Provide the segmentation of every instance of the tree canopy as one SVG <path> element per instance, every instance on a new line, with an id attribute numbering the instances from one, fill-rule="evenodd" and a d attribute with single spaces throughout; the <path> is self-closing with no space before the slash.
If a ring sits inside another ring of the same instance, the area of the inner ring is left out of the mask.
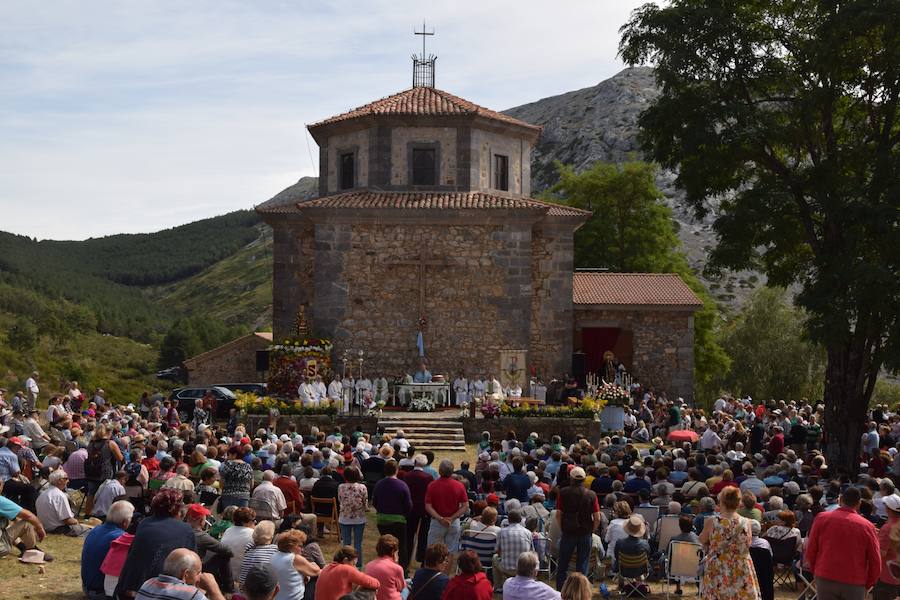
<path id="1" fill-rule="evenodd" d="M 575 267 L 604 268 L 620 272 L 676 272 L 704 303 L 703 307 L 694 316 L 694 371 L 695 391 L 707 392 L 729 366 L 729 358 L 717 341 L 716 330 L 719 319 L 718 308 L 703 284 L 691 270 L 682 251 L 671 211 L 662 201 L 663 195 L 654 182 L 655 166 L 639 160 L 620 164 L 598 162 L 578 174 L 569 166 L 557 164 L 561 180 L 552 190 L 556 199 L 575 207 L 593 210 L 593 215 L 575 234 Z"/>
<path id="2" fill-rule="evenodd" d="M 809 333 L 826 348 L 827 362 L 824 392 L 827 460 L 839 470 L 855 471 L 865 412 L 881 366 L 897 367 L 900 360 L 900 189 L 897 184 L 900 167 L 898 105 L 900 97 L 900 1 L 728 0 L 712 3 L 699 0 L 673 0 L 664 7 L 648 4 L 636 10 L 621 31 L 620 53 L 629 65 L 652 63 L 661 93 L 640 117 L 641 141 L 650 158 L 678 171 L 677 183 L 699 215 L 708 212 L 711 199 L 719 204 L 714 226 L 720 240 L 711 257 L 711 268 L 759 268 L 778 286 L 798 285 L 797 302 L 807 310 Z"/>
<path id="3" fill-rule="evenodd" d="M 789 303 L 785 289 L 762 287 L 755 291 L 746 305 L 724 332 L 722 343 L 732 360 L 731 367 L 721 380 L 724 388 L 743 395 L 750 395 L 760 401 L 776 398 L 795 400 L 821 397 L 825 359 L 823 349 L 809 341 L 803 327 L 805 316 L 803 312 Z"/>

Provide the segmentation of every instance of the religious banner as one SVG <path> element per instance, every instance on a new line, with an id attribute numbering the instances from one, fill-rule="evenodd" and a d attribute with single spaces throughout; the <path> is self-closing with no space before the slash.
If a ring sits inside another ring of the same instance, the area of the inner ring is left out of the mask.
<path id="1" fill-rule="evenodd" d="M 517 386 L 524 390 L 528 389 L 526 362 L 526 350 L 500 350 L 500 366 L 499 370 L 500 374 L 499 380 L 504 391 Z"/>

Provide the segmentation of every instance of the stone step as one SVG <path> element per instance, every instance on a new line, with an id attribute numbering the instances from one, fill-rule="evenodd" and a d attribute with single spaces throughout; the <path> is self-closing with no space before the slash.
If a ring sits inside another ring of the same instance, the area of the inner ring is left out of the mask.
<path id="1" fill-rule="evenodd" d="M 385 427 L 385 432 L 393 434 L 400 430 L 401 430 L 407 435 L 414 433 L 427 434 L 436 433 L 461 432 L 464 430 L 459 427 L 438 428 L 434 427 L 410 426 L 403 426 L 399 427 Z"/>

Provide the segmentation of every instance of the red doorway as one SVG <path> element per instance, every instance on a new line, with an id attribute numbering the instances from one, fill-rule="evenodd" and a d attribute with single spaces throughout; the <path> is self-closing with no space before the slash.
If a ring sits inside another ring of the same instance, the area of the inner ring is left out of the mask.
<path id="1" fill-rule="evenodd" d="M 617 359 L 625 365 L 626 370 L 631 371 L 633 355 L 633 331 L 610 327 L 584 327 L 581 331 L 581 347 L 586 356 L 586 372 L 599 372 L 603 363 L 603 356 L 606 351 L 612 351 Z"/>

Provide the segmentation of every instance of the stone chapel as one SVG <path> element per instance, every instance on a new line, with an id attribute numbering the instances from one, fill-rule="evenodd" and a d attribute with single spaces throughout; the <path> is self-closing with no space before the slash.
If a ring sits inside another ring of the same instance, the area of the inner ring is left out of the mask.
<path id="1" fill-rule="evenodd" d="M 307 126 L 319 149 L 318 197 L 284 202 L 290 188 L 256 209 L 274 231 L 273 322 L 275 342 L 289 336 L 299 310 L 303 309 L 313 334 L 333 340 L 335 365 L 344 352 L 364 351 L 366 373 L 394 377 L 413 372 L 417 359 L 417 336 L 421 330 L 430 370 L 454 378 L 461 370 L 468 376 L 500 375 L 510 359 L 519 361 L 522 378 L 532 371 L 547 379 L 573 372 L 573 351 L 594 339 L 590 357 L 618 343 L 633 369 L 643 359 L 659 385 L 675 386 L 672 391 L 689 399 L 693 364 L 692 315 L 700 303 L 677 276 L 664 276 L 670 293 L 631 297 L 624 314 L 621 300 L 608 303 L 605 294 L 629 284 L 628 277 L 611 282 L 601 273 L 579 273 L 578 300 L 573 289 L 573 234 L 592 213 L 530 198 L 530 157 L 542 128 L 480 106 L 435 87 L 432 79 L 415 82 L 412 88 Z M 648 328 L 671 328 L 670 335 L 642 337 L 638 331 L 649 314 Z M 659 348 L 634 347 L 639 340 L 662 344 Z M 576 321 L 576 306 L 586 318 L 583 328 Z"/>

